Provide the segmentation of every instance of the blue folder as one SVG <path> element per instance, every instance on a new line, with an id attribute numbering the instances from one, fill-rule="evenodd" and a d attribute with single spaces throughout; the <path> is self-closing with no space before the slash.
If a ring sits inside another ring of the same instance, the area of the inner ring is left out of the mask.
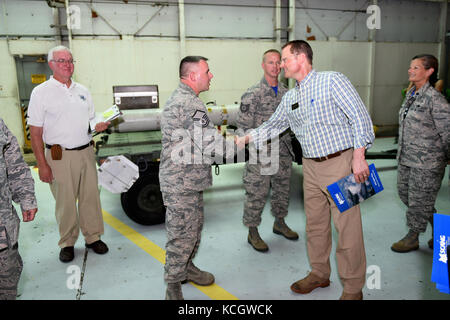
<path id="1" fill-rule="evenodd" d="M 431 281 L 436 283 L 436 288 L 441 292 L 450 294 L 449 283 L 450 272 L 449 265 L 448 256 L 450 241 L 450 216 L 436 213 L 435 212 L 433 220 L 433 257 L 433 261 Z"/>
<path id="2" fill-rule="evenodd" d="M 384 189 L 374 164 L 369 165 L 370 174 L 368 179 L 363 183 L 356 183 L 353 173 L 328 186 L 327 187 L 328 191 L 336 204 L 341 213 L 352 207 L 360 203 L 366 199 L 380 192 Z"/>

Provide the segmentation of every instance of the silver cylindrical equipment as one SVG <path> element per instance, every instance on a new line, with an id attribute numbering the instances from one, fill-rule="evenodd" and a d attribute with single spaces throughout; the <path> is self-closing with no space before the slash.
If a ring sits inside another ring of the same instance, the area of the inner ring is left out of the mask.
<path id="1" fill-rule="evenodd" d="M 112 132 L 128 132 L 145 131 L 160 130 L 160 121 L 162 109 L 141 109 L 137 110 L 123 110 L 122 115 L 118 120 L 117 124 L 111 126 Z M 230 105 L 212 106 L 207 106 L 208 116 L 211 121 L 216 125 L 236 125 L 236 119 L 239 108 L 239 104 L 234 104 Z"/>

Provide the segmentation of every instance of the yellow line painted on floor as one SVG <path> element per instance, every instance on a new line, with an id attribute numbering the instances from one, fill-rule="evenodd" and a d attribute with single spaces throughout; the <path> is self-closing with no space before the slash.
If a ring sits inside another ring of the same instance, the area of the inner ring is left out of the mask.
<path id="1" fill-rule="evenodd" d="M 165 251 L 148 239 L 104 210 L 102 210 L 103 214 L 104 221 L 139 247 L 146 252 L 152 256 L 158 261 L 163 264 L 165 263 Z"/>
<path id="2" fill-rule="evenodd" d="M 165 250 L 164 250 L 142 235 L 110 214 L 104 210 L 102 210 L 103 214 L 103 218 L 105 222 L 131 241 L 135 244 L 140 248 L 149 254 L 162 264 L 165 264 Z M 228 292 L 216 284 L 208 286 L 199 286 L 191 282 L 192 285 L 212 299 L 215 300 L 238 300 L 238 298 Z"/>

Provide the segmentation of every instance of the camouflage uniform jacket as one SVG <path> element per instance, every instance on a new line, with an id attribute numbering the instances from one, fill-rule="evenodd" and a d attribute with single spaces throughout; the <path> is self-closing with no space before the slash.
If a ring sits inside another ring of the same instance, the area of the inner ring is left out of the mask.
<path id="1" fill-rule="evenodd" d="M 264 76 L 259 82 L 251 87 L 242 95 L 240 109 L 238 113 L 236 123 L 238 128 L 245 131 L 258 127 L 270 118 L 277 108 L 282 99 L 283 95 L 288 91 L 287 87 L 281 82 L 278 83 L 278 92 L 276 95 Z M 283 134 L 280 138 L 280 155 L 293 155 L 291 142 L 291 138 L 289 134 Z"/>
<path id="2" fill-rule="evenodd" d="M 161 116 L 162 147 L 159 172 L 160 188 L 162 192 L 173 193 L 185 193 L 202 191 L 212 185 L 211 164 L 214 156 L 223 156 L 225 150 L 233 152 L 234 141 L 228 139 L 227 143 L 232 144 L 231 149 L 224 146 L 224 140 L 208 117 L 206 108 L 202 101 L 188 85 L 180 83 L 178 87 L 172 94 L 166 103 Z"/>
<path id="3" fill-rule="evenodd" d="M 34 192 L 34 181 L 31 175 L 30 169 L 23 159 L 17 140 L 12 134 L 1 118 L 0 120 L 0 147 L 2 151 L 0 154 L 0 250 L 14 246 L 18 240 L 18 233 L 20 220 L 14 207 L 12 201 L 20 204 L 22 211 L 38 208 Z"/>
<path id="4" fill-rule="evenodd" d="M 446 166 L 447 162 L 450 158 L 449 149 L 449 132 L 450 106 L 442 94 L 441 94 L 427 82 L 427 83 L 416 92 L 414 87 L 409 90 L 402 104 L 399 114 L 399 137 L 397 159 L 400 164 L 411 167 L 425 169 L 440 169 Z"/>

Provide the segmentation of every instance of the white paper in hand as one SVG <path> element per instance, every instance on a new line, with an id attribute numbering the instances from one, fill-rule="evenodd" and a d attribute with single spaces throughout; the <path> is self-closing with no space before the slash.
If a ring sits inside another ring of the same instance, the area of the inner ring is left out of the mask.
<path id="1" fill-rule="evenodd" d="M 111 121 L 117 118 L 122 114 L 119 108 L 115 105 L 112 106 L 112 107 L 108 109 L 101 113 L 96 113 L 95 117 L 91 120 L 90 121 L 90 127 L 92 132 L 95 133 L 95 127 L 97 123 Z"/>
<path id="2" fill-rule="evenodd" d="M 122 193 L 128 191 L 135 182 L 139 177 L 139 171 L 138 166 L 124 156 L 120 155 L 121 156 L 112 156 L 107 158 L 103 164 L 99 167 L 98 172 L 98 181 L 100 185 L 109 191 L 113 193 Z"/>

